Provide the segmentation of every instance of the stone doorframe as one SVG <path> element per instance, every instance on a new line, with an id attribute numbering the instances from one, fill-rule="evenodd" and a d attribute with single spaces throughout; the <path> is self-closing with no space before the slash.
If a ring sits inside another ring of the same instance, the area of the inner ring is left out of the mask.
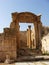
<path id="1" fill-rule="evenodd" d="M 22 13 L 14 12 L 16 13 L 12 13 L 12 21 L 10 27 L 11 28 L 12 28 L 16 29 L 16 33 L 17 45 L 18 50 L 19 48 L 20 41 L 19 38 L 19 22 L 22 23 L 33 23 L 34 24 L 35 32 L 35 37 L 36 49 L 41 49 L 41 30 L 42 24 L 40 18 L 41 20 L 41 15 L 38 16 L 30 12 L 20 12 Z"/>

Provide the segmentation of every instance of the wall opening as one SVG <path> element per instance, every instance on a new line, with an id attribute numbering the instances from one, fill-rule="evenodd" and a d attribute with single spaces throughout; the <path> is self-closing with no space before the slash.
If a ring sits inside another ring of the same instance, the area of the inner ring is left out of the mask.
<path id="1" fill-rule="evenodd" d="M 28 25 L 32 26 L 31 27 L 31 31 L 34 27 L 33 23 L 19 23 L 20 27 L 20 31 L 26 31 L 28 29 Z"/>

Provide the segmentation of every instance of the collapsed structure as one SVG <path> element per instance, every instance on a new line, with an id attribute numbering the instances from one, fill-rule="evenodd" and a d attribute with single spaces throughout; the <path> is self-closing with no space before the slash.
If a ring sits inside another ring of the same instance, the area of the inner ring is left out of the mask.
<path id="1" fill-rule="evenodd" d="M 29 48 L 29 49 L 32 48 L 32 50 L 35 49 L 35 50 L 39 50 L 39 52 L 41 52 L 41 47 L 43 46 L 41 45 L 41 34 L 42 32 L 41 32 L 42 31 L 41 15 L 38 16 L 30 12 L 21 12 L 21 13 L 18 13 L 18 12 L 12 13 L 12 21 L 9 28 L 4 28 L 4 32 L 2 34 L 0 34 L 0 59 L 5 60 L 6 57 L 6 55 L 9 55 L 11 59 L 13 59 L 16 60 L 18 57 L 19 56 L 19 53 L 20 51 L 19 51 L 21 48 L 24 48 L 26 46 L 27 48 Z M 31 26 L 29 25 L 27 31 L 23 32 L 20 31 L 19 21 L 20 23 L 33 23 L 34 24 L 34 29 L 35 29 L 35 36 L 32 42 L 31 39 L 33 37 L 31 36 Z M 24 37 L 25 39 L 22 38 Z M 23 36 L 21 37 L 21 36 Z M 25 40 L 25 39 L 27 39 Z M 26 35 L 26 36 L 25 35 Z M 24 36 L 25 36 L 25 37 Z M 33 48 L 34 47 L 34 48 Z"/>

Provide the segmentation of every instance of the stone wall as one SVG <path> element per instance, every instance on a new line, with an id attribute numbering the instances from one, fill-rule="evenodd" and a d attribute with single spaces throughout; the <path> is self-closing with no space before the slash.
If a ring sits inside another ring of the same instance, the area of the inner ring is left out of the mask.
<path id="1" fill-rule="evenodd" d="M 11 59 L 16 59 L 17 55 L 16 53 L 17 51 L 16 38 L 14 30 L 13 30 L 9 28 L 5 28 L 4 31 L 4 35 L 1 35 L 0 38 L 1 39 L 0 42 L 0 58 L 1 60 L 5 60 L 6 59 L 6 55 L 9 55 Z M 2 39 L 2 43 L 1 41 Z"/>
<path id="2" fill-rule="evenodd" d="M 0 58 L 1 60 L 5 60 L 7 54 L 8 56 L 9 54 L 10 58 L 16 59 L 17 55 L 17 45 L 16 40 L 17 42 L 16 37 L 16 33 L 14 29 L 6 28 L 4 28 L 4 32 L 0 34 Z M 27 47 L 27 31 L 20 31 L 20 48 L 22 48 Z M 33 44 L 34 33 L 32 36 L 32 34 L 33 32 L 31 32 L 31 40 Z"/>
<path id="3" fill-rule="evenodd" d="M 42 41 L 41 39 L 42 43 L 42 53 L 45 54 L 49 54 L 49 27 L 47 27 L 43 26 L 42 33 Z"/>
<path id="4" fill-rule="evenodd" d="M 14 28 L 4 28 L 4 32 L 2 33 L 0 33 L 0 58 L 1 60 L 5 60 L 7 54 L 8 55 L 9 55 L 11 59 L 16 59 L 17 57 L 17 39 L 16 35 L 17 31 L 16 33 Z M 20 31 L 20 48 L 27 47 L 27 31 Z M 48 35 L 49 31 L 49 28 L 43 27 L 42 32 L 45 32 L 41 34 L 43 34 L 42 43 L 42 53 L 43 51 L 43 45 L 47 42 L 45 41 L 43 41 L 44 36 L 46 36 L 46 31 Z M 35 33 L 33 29 L 31 32 L 31 41 L 32 49 L 35 48 L 36 48 L 36 44 L 33 43 L 36 43 L 32 41 L 35 39 Z M 47 47 L 44 47 L 44 51 L 46 48 Z M 48 40 L 49 40 L 47 37 L 46 40 Z M 49 43 L 48 46 L 49 48 Z M 47 41 L 48 43 L 49 41 Z M 44 38 L 44 40 L 45 40 L 45 39 Z M 46 45 L 45 44 L 45 46 L 46 46 Z"/>
<path id="5" fill-rule="evenodd" d="M 49 32 L 49 27 L 42 26 L 42 34 L 41 32 L 42 36 L 42 37 L 48 34 Z"/>
<path id="6" fill-rule="evenodd" d="M 45 54 L 49 54 L 49 34 L 45 35 L 42 39 L 42 53 Z"/>
<path id="7" fill-rule="evenodd" d="M 27 45 L 27 31 L 20 31 L 20 48 L 26 47 Z"/>

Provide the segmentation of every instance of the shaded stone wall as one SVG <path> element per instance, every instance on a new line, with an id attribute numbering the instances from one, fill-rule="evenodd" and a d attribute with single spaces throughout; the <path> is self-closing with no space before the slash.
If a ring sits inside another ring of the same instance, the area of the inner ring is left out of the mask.
<path id="1" fill-rule="evenodd" d="M 20 31 L 20 48 L 26 47 L 27 45 L 27 31 Z"/>
<path id="2" fill-rule="evenodd" d="M 41 31 L 42 37 L 48 34 L 49 32 L 49 27 L 42 26 L 42 33 Z"/>
<path id="3" fill-rule="evenodd" d="M 3 56 L 4 56 L 3 45 L 4 41 L 3 43 L 4 38 L 4 34 L 2 33 L 0 33 L 0 59 L 3 60 L 4 59 Z"/>

